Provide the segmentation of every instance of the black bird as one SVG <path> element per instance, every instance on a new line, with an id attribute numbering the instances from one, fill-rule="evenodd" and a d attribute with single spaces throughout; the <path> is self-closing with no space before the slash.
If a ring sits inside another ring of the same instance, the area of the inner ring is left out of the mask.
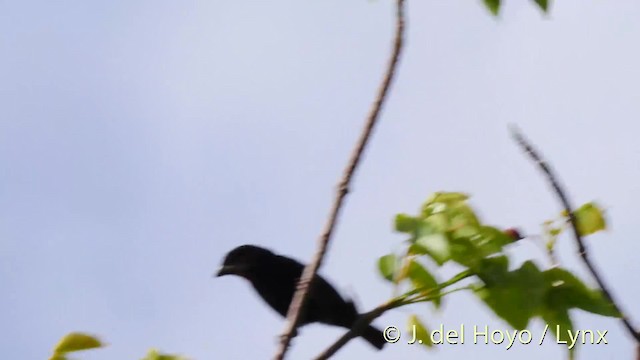
<path id="1" fill-rule="evenodd" d="M 235 275 L 245 278 L 250 282 L 261 297 L 276 311 L 285 318 L 295 290 L 297 283 L 304 269 L 304 265 L 293 259 L 276 254 L 267 249 L 252 245 L 242 245 L 230 251 L 226 256 L 217 276 L 230 275 Z M 300 318 L 299 326 L 315 322 L 344 327 L 349 329 L 353 326 L 359 315 L 353 302 L 343 299 L 335 289 L 321 276 L 317 275 L 310 292 L 305 311 Z M 361 336 L 372 345 L 381 350 L 386 342 L 381 331 L 370 325 L 362 332 Z"/>

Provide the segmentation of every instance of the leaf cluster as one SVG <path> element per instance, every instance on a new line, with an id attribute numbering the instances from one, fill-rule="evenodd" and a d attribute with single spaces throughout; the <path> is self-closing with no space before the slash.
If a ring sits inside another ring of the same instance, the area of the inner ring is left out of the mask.
<path id="1" fill-rule="evenodd" d="M 577 309 L 605 316 L 620 317 L 619 313 L 600 290 L 590 288 L 568 270 L 557 266 L 543 270 L 530 259 L 514 269 L 505 249 L 522 238 L 514 229 L 503 229 L 483 223 L 468 202 L 468 195 L 457 192 L 439 192 L 432 195 L 422 206 L 417 215 L 399 214 L 395 216 L 395 230 L 406 236 L 401 252 L 384 255 L 378 261 L 378 269 L 383 278 L 392 283 L 396 292 L 402 288 L 402 293 L 395 297 L 399 306 L 422 302 L 432 302 L 438 309 L 444 295 L 457 291 L 466 290 L 471 291 L 498 316 L 515 329 L 524 330 L 532 319 L 540 318 L 555 329 L 557 324 L 561 327 L 560 336 L 563 341 L 573 329 L 570 310 Z M 582 235 L 589 235 L 605 228 L 605 222 L 600 209 L 593 203 L 588 203 L 574 212 Z M 437 268 L 452 262 L 464 269 L 451 279 L 440 282 L 426 264 Z M 425 332 L 426 327 L 415 314 L 409 318 L 409 324 Z M 552 234 L 555 240 L 563 230 L 562 226 L 550 226 L 545 222 L 548 235 Z M 459 286 L 462 279 L 471 279 L 471 283 L 465 286 Z M 565 225 L 567 214 L 561 214 Z M 427 341 L 422 345 L 431 346 Z"/>

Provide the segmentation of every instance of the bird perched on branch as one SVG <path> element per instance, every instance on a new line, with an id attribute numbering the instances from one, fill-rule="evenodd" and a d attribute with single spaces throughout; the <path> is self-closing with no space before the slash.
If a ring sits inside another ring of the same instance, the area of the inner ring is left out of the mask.
<path id="1" fill-rule="evenodd" d="M 276 254 L 267 249 L 252 245 L 242 245 L 230 251 L 226 256 L 221 267 L 217 273 L 218 277 L 226 275 L 236 275 L 247 279 L 253 286 L 258 293 L 271 307 L 282 316 L 286 317 L 288 309 L 293 297 L 299 279 L 304 269 L 304 265 L 293 259 Z M 305 311 L 300 318 L 299 326 L 315 322 L 344 327 L 349 329 L 353 326 L 359 315 L 352 301 L 343 299 L 335 289 L 321 276 L 317 274 L 310 292 Z M 370 325 L 359 335 L 379 350 L 386 342 L 381 331 Z"/>

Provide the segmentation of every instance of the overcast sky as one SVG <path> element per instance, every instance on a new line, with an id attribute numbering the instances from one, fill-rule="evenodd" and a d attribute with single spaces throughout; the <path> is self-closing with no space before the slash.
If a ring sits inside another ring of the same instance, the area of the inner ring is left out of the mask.
<path id="1" fill-rule="evenodd" d="M 138 359 L 152 347 L 198 359 L 263 359 L 272 356 L 285 323 L 259 299 L 247 282 L 235 277 L 211 278 L 226 251 L 243 243 L 258 244 L 306 261 L 313 253 L 332 198 L 334 187 L 357 137 L 388 58 L 393 28 L 393 8 L 390 1 L 156 1 L 0 1 L 0 348 L 4 359 L 44 360 L 60 337 L 70 331 L 94 332 L 108 342 L 110 347 L 76 356 L 87 360 Z M 390 298 L 392 289 L 375 271 L 376 258 L 398 248 L 404 237 L 392 231 L 392 219 L 397 212 L 415 212 L 428 195 L 439 190 L 468 192 L 484 221 L 503 227 L 519 226 L 527 233 L 540 233 L 540 223 L 561 210 L 543 178 L 508 137 L 507 123 L 518 124 L 554 165 L 576 204 L 596 200 L 606 207 L 611 230 L 587 239 L 592 257 L 622 305 L 640 326 L 637 215 L 640 196 L 640 144 L 637 140 L 640 105 L 640 1 L 558 0 L 548 17 L 527 1 L 509 1 L 499 19 L 492 18 L 479 1 L 409 1 L 407 44 L 388 105 L 357 177 L 321 272 L 346 295 L 355 297 L 362 312 Z M 335 359 L 437 359 L 482 358 L 559 359 L 565 356 L 563 348 L 549 341 L 541 345 L 444 345 L 429 353 L 401 342 L 376 352 L 362 340 L 353 340 Z M 413 311 L 432 327 L 488 326 L 492 329 L 510 329 L 470 293 L 449 296 L 440 314 L 427 305 L 391 312 L 376 320 L 374 325 L 403 327 Z M 589 345 L 579 348 L 579 359 L 631 358 L 633 343 L 617 320 L 574 311 L 577 329 L 607 330 L 608 345 Z M 343 333 L 342 329 L 310 324 L 294 341 L 290 359 L 310 359 Z M 562 237 L 559 252 L 562 263 L 593 283 L 577 256 L 571 239 Z M 542 267 L 549 265 L 533 242 L 522 242 L 508 249 L 516 263 L 532 258 Z M 544 324 L 537 320 L 528 326 L 536 337 Z M 443 280 L 453 269 L 433 270 Z"/>

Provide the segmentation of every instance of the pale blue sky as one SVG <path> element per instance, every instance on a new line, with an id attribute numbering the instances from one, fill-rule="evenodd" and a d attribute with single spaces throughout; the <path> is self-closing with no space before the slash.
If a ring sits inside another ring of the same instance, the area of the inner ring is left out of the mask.
<path id="1" fill-rule="evenodd" d="M 43 360 L 60 337 L 73 329 L 100 334 L 111 346 L 77 357 L 90 360 L 139 359 L 151 346 L 197 359 L 258 359 L 271 357 L 284 324 L 240 278 L 210 278 L 225 252 L 242 243 L 256 243 L 304 260 L 310 259 L 330 204 L 333 188 L 356 138 L 386 63 L 392 34 L 392 7 L 390 1 L 158 1 L 0 1 L 0 265 L 0 348 L 4 359 Z M 640 143 L 636 141 L 640 103 L 639 2 L 632 0 L 611 1 L 559 0 L 546 17 L 528 2 L 510 1 L 499 20 L 489 16 L 479 1 L 409 1 L 408 41 L 391 98 L 355 183 L 322 272 L 344 293 L 355 296 L 362 311 L 370 309 L 389 297 L 392 289 L 374 272 L 376 258 L 394 249 L 403 238 L 390 230 L 394 213 L 415 211 L 428 194 L 442 189 L 473 193 L 472 203 L 487 222 L 537 232 L 540 223 L 560 210 L 539 173 L 509 139 L 506 124 L 518 123 L 555 166 L 576 204 L 596 199 L 606 206 L 612 230 L 589 239 L 592 256 L 624 308 L 640 323 L 638 275 L 637 205 L 640 198 Z M 442 346 L 430 354 L 405 344 L 391 345 L 378 354 L 358 339 L 341 351 L 335 359 L 512 358 L 564 358 L 563 349 L 554 344 L 517 346 L 508 351 L 497 345 Z M 470 294 L 450 297 L 439 315 L 426 305 L 414 308 L 430 325 L 507 327 Z M 617 320 L 575 312 L 577 328 L 609 330 L 609 345 L 582 346 L 579 359 L 630 358 L 633 344 Z M 342 329 L 311 325 L 295 340 L 290 359 L 309 359 L 343 333 Z M 576 257 L 573 243 L 563 237 L 559 252 L 563 264 L 590 279 Z M 509 250 L 517 260 L 535 257 L 541 266 L 545 264 L 537 247 L 525 242 Z M 409 309 L 383 315 L 374 324 L 404 326 Z M 537 321 L 529 326 L 535 335 L 543 326 Z M 438 274 L 443 278 L 453 270 L 445 268 Z"/>

